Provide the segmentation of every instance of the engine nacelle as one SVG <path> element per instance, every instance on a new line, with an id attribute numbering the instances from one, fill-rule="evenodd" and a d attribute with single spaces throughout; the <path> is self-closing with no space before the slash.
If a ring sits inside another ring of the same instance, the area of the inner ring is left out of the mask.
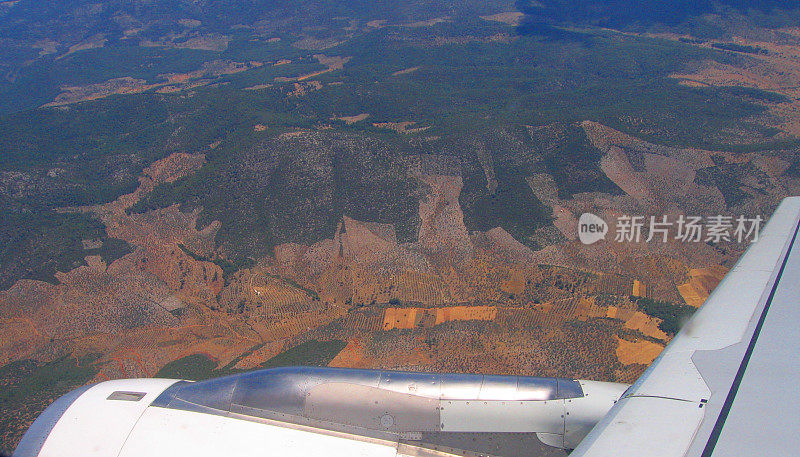
<path id="1" fill-rule="evenodd" d="M 614 404 L 628 386 L 623 384 L 536 377 L 422 373 L 327 368 L 291 367 L 248 372 L 200 382 L 153 379 L 117 380 L 84 387 L 57 400 L 34 422 L 15 452 L 13 457 L 88 457 L 165 455 L 165 447 L 186 455 L 210 434 L 214 440 L 191 455 L 203 455 L 216 446 L 223 455 L 234 455 L 226 443 L 241 449 L 240 455 L 263 455 L 256 453 L 265 434 L 302 434 L 315 436 L 297 441 L 292 449 L 280 448 L 281 455 L 310 455 L 309 443 L 322 438 L 401 447 L 440 449 L 441 442 L 453 443 L 453 437 L 466 438 L 456 447 L 467 449 L 476 438 L 511 433 L 535 434 L 544 444 L 573 449 Z M 241 432 L 260 428 L 266 431 L 245 434 Z"/>

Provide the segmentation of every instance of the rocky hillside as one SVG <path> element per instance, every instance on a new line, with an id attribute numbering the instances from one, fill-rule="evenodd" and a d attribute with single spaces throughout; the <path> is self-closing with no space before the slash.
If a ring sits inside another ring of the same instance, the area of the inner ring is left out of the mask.
<path id="1" fill-rule="evenodd" d="M 197 379 L 260 367 L 294 364 L 560 376 L 633 382 L 719 282 L 747 245 L 734 239 L 680 240 L 676 225 L 647 242 L 647 233 L 663 217 L 768 217 L 782 198 L 800 193 L 800 140 L 797 136 L 798 31 L 795 13 L 787 10 L 741 11 L 731 2 L 687 8 L 688 17 L 641 17 L 633 24 L 625 14 L 596 16 L 582 7 L 565 16 L 556 2 L 455 2 L 415 2 L 391 9 L 383 2 L 304 2 L 305 8 L 254 2 L 250 12 L 206 2 L 169 2 L 171 14 L 156 14 L 158 2 L 59 2 L 40 6 L 24 2 L 0 2 L 0 125 L 0 410 L 0 453 L 10 449 L 36 414 L 53 398 L 82 383 L 123 377 L 167 376 Z M 590 212 L 610 223 L 606 239 L 587 246 L 578 237 L 578 218 Z M 643 221 L 640 240 L 616 239 L 627 217 Z"/>

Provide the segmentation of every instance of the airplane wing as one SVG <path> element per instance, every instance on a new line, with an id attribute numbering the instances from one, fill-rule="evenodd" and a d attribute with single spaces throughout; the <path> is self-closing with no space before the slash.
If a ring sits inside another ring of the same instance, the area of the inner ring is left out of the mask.
<path id="1" fill-rule="evenodd" d="M 628 385 L 567 379 L 465 374 L 418 373 L 394 371 L 304 367 L 286 367 L 246 372 L 199 382 L 159 379 L 133 379 L 108 381 L 78 389 L 56 400 L 31 424 L 12 457 L 65 457 L 260 456 L 400 457 L 501 455 L 508 456 L 563 456 L 565 451 L 555 448 L 573 448 L 611 407 Z"/>
<path id="2" fill-rule="evenodd" d="M 699 310 L 643 375 L 623 396 L 572 453 L 573 457 L 640 456 L 658 457 L 677 456 L 717 456 L 798 455 L 800 445 L 800 395 L 797 390 L 800 368 L 797 346 L 800 341 L 800 242 L 797 238 L 800 225 L 800 198 L 786 198 L 776 211 L 757 242 L 752 245 Z"/>

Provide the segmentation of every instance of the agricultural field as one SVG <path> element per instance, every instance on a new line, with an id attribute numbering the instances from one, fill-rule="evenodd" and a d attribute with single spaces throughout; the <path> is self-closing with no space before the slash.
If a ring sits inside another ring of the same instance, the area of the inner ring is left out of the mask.
<path id="1" fill-rule="evenodd" d="M 612 222 L 607 240 L 586 246 L 577 239 L 577 219 L 588 211 L 610 222 L 621 216 L 770 216 L 781 198 L 800 193 L 800 12 L 766 2 L 684 2 L 673 12 L 650 8 L 652 1 L 626 2 L 625 13 L 609 11 L 611 3 L 490 0 L 408 1 L 191 2 L 182 0 L 22 2 L 0 2 L 0 359 L 0 453 L 9 453 L 25 428 L 50 400 L 84 383 L 140 376 L 201 379 L 268 367 L 301 365 L 557 376 L 633 383 L 716 286 L 748 245 L 732 240 L 681 242 L 670 231 L 667 242 L 616 242 Z"/>

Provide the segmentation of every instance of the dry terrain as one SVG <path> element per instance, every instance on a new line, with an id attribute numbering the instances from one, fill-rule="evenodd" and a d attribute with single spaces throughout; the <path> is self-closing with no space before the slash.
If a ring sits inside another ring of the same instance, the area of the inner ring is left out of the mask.
<path id="1" fill-rule="evenodd" d="M 198 377 L 258 368 L 308 343 L 331 344 L 337 351 L 321 362 L 332 366 L 572 377 L 633 383 L 673 337 L 676 321 L 658 313 L 658 306 L 689 311 L 702 305 L 747 245 L 733 241 L 687 243 L 676 240 L 673 226 L 664 241 L 615 241 L 620 216 L 642 216 L 647 231 L 652 218 L 703 215 L 769 215 L 783 195 L 800 194 L 796 150 L 744 148 L 743 152 L 662 145 L 622 132 L 620 125 L 637 125 L 639 118 L 619 118 L 619 124 L 596 120 L 538 125 L 500 133 L 526 157 L 550 153 L 570 128 L 597 154 L 595 177 L 610 183 L 604 191 L 571 192 L 540 157 L 527 163 L 517 184 L 541 203 L 547 223 L 525 239 L 509 224 L 493 221 L 475 230 L 468 220 L 475 185 L 487 194 L 486 212 L 511 178 L 500 173 L 512 154 L 490 153 L 480 139 L 470 140 L 463 155 L 432 153 L 441 132 L 432 122 L 403 113 L 386 115 L 368 106 L 352 110 L 338 106 L 315 124 L 297 124 L 276 134 L 271 119 L 247 119 L 247 133 L 292 151 L 289 157 L 265 155 L 241 164 L 240 172 L 254 174 L 298 159 L 309 183 L 328 177 L 333 162 L 358 156 L 346 141 L 337 144 L 337 155 L 324 156 L 323 130 L 365 128 L 408 141 L 410 150 L 392 171 L 415 184 L 410 210 L 414 225 L 410 238 L 396 222 L 339 211 L 323 234 L 308 242 L 282 240 L 236 264 L 218 235 L 231 228 L 218 220 L 208 221 L 200 204 L 172 205 L 140 212 L 130 210 L 161 184 L 192 176 L 207 164 L 205 154 L 174 153 L 143 169 L 136 190 L 102 205 L 60 208 L 59 212 L 95 214 L 111 237 L 129 243 L 132 252 L 107 263 L 98 255 L 86 255 L 82 266 L 56 273 L 57 283 L 25 279 L 0 293 L 0 367 L 47 366 L 65 361 L 90 371 L 87 381 L 156 375 L 163 368 L 186 363 Z M 733 40 L 700 40 L 677 34 L 646 34 L 647 39 L 680 41 L 703 49 L 735 44 L 764 51 L 740 54 L 742 65 L 696 62 L 670 77 L 690 87 L 734 87 L 760 89 L 782 96 L 778 102 L 758 101 L 769 109 L 752 121 L 779 131 L 778 141 L 800 135 L 800 46 L 786 42 L 800 39 L 798 28 L 778 30 L 778 39 L 744 35 Z M 119 95 L 145 92 L 176 93 L 217 83 L 223 76 L 258 68 L 268 62 L 216 59 L 188 72 L 160 74 L 156 83 L 126 76 L 92 84 L 64 86 L 49 107 Z M 284 101 L 297 105 L 334 87 L 314 78 L 352 66 L 351 57 L 313 54 L 320 70 L 250 81 L 241 87 L 257 97 L 275 85 Z M 508 44 L 516 38 L 505 32 L 484 36 L 432 36 L 423 32 L 449 25 L 453 18 L 443 17 L 397 26 L 378 19 L 365 23 L 368 29 L 411 29 L 422 38 L 409 39 L 408 46 Z M 192 32 L 201 24 L 188 21 L 183 32 L 139 43 L 150 47 L 225 51 L 232 39 L 226 35 Z M 609 223 L 608 239 L 588 246 L 578 240 L 577 221 L 583 213 L 593 213 Z M 349 34 L 325 38 L 308 35 L 291 42 L 295 50 L 327 50 L 348 40 Z M 20 426 L 1 439 L 15 441 L 45 402 L 11 412 Z M 429 65 L 404 62 L 388 78 L 398 82 L 425 76 Z M 480 17 L 494 26 L 520 26 L 521 13 L 509 12 Z M 282 212 L 294 219 L 324 196 L 314 194 Z M 99 34 L 72 46 L 65 55 L 107 45 Z M 84 250 L 102 248 L 102 240 L 85 239 Z M 57 44 L 43 41 L 37 49 L 53 55 Z M 10 183 L 24 174 L 5 173 L 1 177 Z M 292 64 L 292 59 L 272 60 L 274 67 Z M 466 172 L 471 158 L 479 180 Z M 369 161 L 364 175 L 378 167 Z"/>

